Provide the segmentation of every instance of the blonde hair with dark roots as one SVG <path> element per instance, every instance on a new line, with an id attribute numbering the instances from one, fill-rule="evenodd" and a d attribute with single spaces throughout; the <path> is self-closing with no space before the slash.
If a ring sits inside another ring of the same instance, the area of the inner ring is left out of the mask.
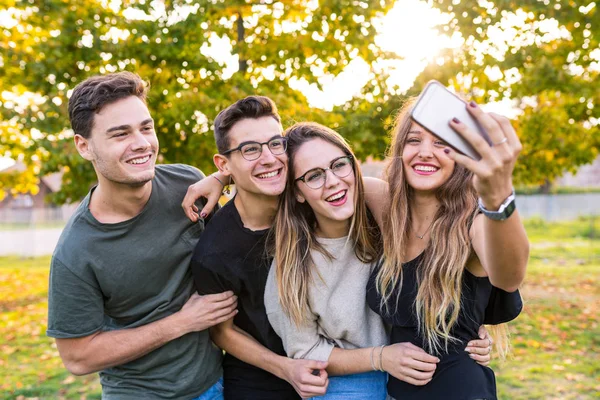
<path id="1" fill-rule="evenodd" d="M 453 173 L 448 180 L 437 191 L 436 196 L 440 203 L 430 229 L 430 238 L 417 272 L 418 291 L 414 305 L 418 322 L 419 333 L 424 337 L 427 350 L 439 354 L 443 348 L 447 352 L 449 343 L 459 340 L 452 336 L 451 331 L 458 319 L 461 303 L 463 273 L 468 260 L 473 254 L 469 231 L 477 212 L 477 195 L 472 183 L 473 173 L 456 163 Z M 384 260 L 376 278 L 376 288 L 381 297 L 380 311 L 389 314 L 395 312 L 389 305 L 394 287 L 402 287 L 402 263 L 407 262 L 406 251 L 412 226 L 411 213 L 411 200 L 414 192 L 405 179 L 402 155 L 408 134 L 413 123 L 409 115 L 415 102 L 412 98 L 406 102 L 397 117 L 392 132 L 392 143 L 388 154 L 391 159 L 386 171 L 386 175 L 389 186 L 389 204 L 385 207 L 382 230 Z M 507 352 L 506 328 L 501 327 L 492 329 L 495 333 L 496 349 L 502 358 Z"/>
<path id="2" fill-rule="evenodd" d="M 275 235 L 274 246 L 276 277 L 280 302 L 283 309 L 298 326 L 303 323 L 308 315 L 308 288 L 313 278 L 312 273 L 314 264 L 310 252 L 316 250 L 332 260 L 333 255 L 329 254 L 323 246 L 317 242 L 315 232 L 317 221 L 313 211 L 306 202 L 301 203 L 296 200 L 297 186 L 295 179 L 295 156 L 298 149 L 304 144 L 315 139 L 321 139 L 339 148 L 346 154 L 355 157 L 350 147 L 341 135 L 331 129 L 316 123 L 305 122 L 296 124 L 286 130 L 288 161 L 289 168 L 286 188 L 280 199 L 279 208 L 273 230 Z M 356 186 L 354 201 L 355 212 L 351 220 L 348 240 L 354 247 L 355 254 L 360 261 L 367 263 L 375 261 L 381 255 L 381 242 L 379 228 L 366 207 L 362 174 L 355 161 L 353 161 Z"/>

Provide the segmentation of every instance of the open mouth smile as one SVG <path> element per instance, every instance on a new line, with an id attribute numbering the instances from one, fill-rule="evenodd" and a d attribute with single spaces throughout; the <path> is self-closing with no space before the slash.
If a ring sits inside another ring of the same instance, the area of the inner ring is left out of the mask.
<path id="1" fill-rule="evenodd" d="M 326 201 L 331 204 L 337 206 L 342 205 L 346 202 L 347 198 L 347 190 L 342 190 L 326 198 L 325 201 Z"/>
<path id="2" fill-rule="evenodd" d="M 282 169 L 279 169 L 277 170 L 256 175 L 255 175 L 257 178 L 262 180 L 262 179 L 266 180 L 267 179 L 271 179 L 277 177 L 279 177 L 281 174 Z"/>
<path id="3" fill-rule="evenodd" d="M 413 166 L 413 170 L 418 174 L 423 175 L 430 175 L 438 171 L 441 168 L 432 165 L 428 165 L 418 164 Z"/>
<path id="4" fill-rule="evenodd" d="M 143 156 L 131 159 L 127 161 L 125 161 L 129 164 L 135 165 L 139 165 L 147 163 L 151 159 L 151 155 L 146 155 L 144 156 Z"/>

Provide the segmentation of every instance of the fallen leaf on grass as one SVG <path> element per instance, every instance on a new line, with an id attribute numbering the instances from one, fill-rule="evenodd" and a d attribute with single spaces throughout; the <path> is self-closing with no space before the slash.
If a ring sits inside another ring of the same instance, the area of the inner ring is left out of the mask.
<path id="1" fill-rule="evenodd" d="M 552 367 L 552 369 L 557 371 L 561 371 L 565 369 L 565 367 L 561 365 L 557 365 L 555 363 Z"/>
<path id="2" fill-rule="evenodd" d="M 62 384 L 66 385 L 74 383 L 76 379 L 73 375 L 70 375 L 61 382 Z"/>

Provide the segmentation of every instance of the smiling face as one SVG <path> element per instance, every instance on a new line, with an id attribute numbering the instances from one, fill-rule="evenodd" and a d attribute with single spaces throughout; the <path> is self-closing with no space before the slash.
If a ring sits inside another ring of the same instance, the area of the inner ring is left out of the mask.
<path id="1" fill-rule="evenodd" d="M 105 106 L 95 115 L 90 137 L 86 139 L 76 134 L 75 139 L 77 148 L 81 155 L 93 163 L 100 183 L 105 183 L 135 186 L 142 186 L 154 177 L 154 170 L 159 144 L 154 128 L 154 124 L 147 107 L 142 100 L 135 96 L 130 96 Z"/>
<path id="2" fill-rule="evenodd" d="M 305 176 L 306 173 L 316 168 L 324 169 L 326 177 L 324 185 L 317 189 L 310 188 L 304 181 L 296 181 L 297 193 L 296 197 L 298 201 L 308 203 L 314 212 L 317 222 L 317 228 L 323 236 L 340 236 L 347 235 L 351 220 L 355 212 L 355 193 L 356 189 L 354 172 L 350 172 L 346 177 L 337 177 L 329 168 L 335 169 L 341 167 L 332 162 L 347 155 L 342 149 L 323 139 L 316 138 L 301 145 L 295 152 L 293 172 L 295 180 L 302 176 L 309 180 L 312 172 Z"/>
<path id="3" fill-rule="evenodd" d="M 455 166 L 455 162 L 449 158 L 443 151 L 447 144 L 430 133 L 417 124 L 413 123 L 407 136 L 404 145 L 402 153 L 402 160 L 407 182 L 416 192 L 433 192 L 443 185 L 451 176 Z"/>
<path id="4" fill-rule="evenodd" d="M 276 155 L 271 152 L 265 143 L 259 157 L 255 160 L 249 161 L 244 158 L 241 151 L 234 151 L 226 156 L 218 155 L 222 162 L 221 170 L 233 177 L 236 185 L 236 190 L 259 195 L 278 196 L 284 191 L 286 183 L 288 158 L 286 153 Z M 273 138 L 282 136 L 282 128 L 280 123 L 270 116 L 266 116 L 255 119 L 251 118 L 240 120 L 233 125 L 228 134 L 230 149 L 235 149 L 241 144 L 249 141 L 263 143 Z"/>

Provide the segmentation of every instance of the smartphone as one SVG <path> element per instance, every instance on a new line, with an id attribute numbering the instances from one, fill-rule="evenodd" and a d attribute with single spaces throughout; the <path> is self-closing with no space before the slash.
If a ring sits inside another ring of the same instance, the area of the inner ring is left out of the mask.
<path id="1" fill-rule="evenodd" d="M 411 113 L 411 118 L 425 129 L 444 141 L 455 150 L 475 160 L 480 160 L 481 156 L 476 151 L 462 136 L 450 127 L 449 122 L 454 118 L 458 119 L 472 130 L 480 134 L 487 142 L 491 147 L 491 141 L 488 135 L 480 125 L 469 113 L 466 108 L 467 106 L 466 102 L 448 90 L 438 81 L 433 80 L 428 83 L 423 91 L 420 95 Z"/>

